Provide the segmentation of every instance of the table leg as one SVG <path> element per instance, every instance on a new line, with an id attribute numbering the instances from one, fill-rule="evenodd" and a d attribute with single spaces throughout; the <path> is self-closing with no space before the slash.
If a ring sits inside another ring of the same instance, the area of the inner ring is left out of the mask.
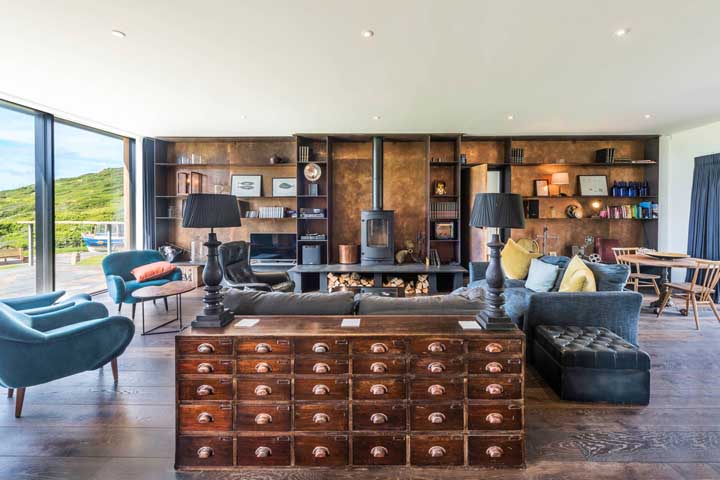
<path id="1" fill-rule="evenodd" d="M 666 295 L 670 295 L 670 290 L 668 284 L 670 281 L 670 275 L 671 269 L 668 267 L 663 267 L 661 273 L 661 277 L 662 289 L 660 297 L 655 301 L 650 303 L 650 307 L 655 309 L 655 313 L 657 313 L 662 302 L 662 298 Z M 671 297 L 668 301 L 666 308 L 674 306 Z"/>
<path id="2" fill-rule="evenodd" d="M 142 306 L 143 314 L 143 331 L 142 335 L 162 334 L 169 333 L 177 333 L 182 331 L 182 320 L 181 315 L 182 315 L 180 295 L 176 295 L 176 318 L 173 319 L 156 326 L 146 331 L 145 329 L 144 314 L 144 301 Z M 176 330 L 169 330 L 157 331 L 161 328 L 167 325 L 177 321 L 180 323 L 180 328 Z"/>

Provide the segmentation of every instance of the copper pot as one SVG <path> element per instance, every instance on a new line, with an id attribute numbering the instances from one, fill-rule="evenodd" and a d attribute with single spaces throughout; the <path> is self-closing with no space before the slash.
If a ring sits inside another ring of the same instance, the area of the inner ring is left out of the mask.
<path id="1" fill-rule="evenodd" d="M 338 245 L 339 253 L 339 264 L 358 264 L 358 245 Z"/>

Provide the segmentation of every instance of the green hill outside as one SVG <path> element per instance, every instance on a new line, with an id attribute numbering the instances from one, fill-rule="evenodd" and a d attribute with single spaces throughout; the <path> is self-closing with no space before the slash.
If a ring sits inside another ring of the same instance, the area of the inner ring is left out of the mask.
<path id="1" fill-rule="evenodd" d="M 123 168 L 109 168 L 96 173 L 58 180 L 55 184 L 55 210 L 56 221 L 122 221 L 124 217 L 122 191 L 123 193 Z M 27 250 L 27 226 L 18 224 L 17 221 L 33 221 L 34 215 L 35 187 L 31 185 L 10 190 L 0 191 L 0 247 L 21 247 Z M 56 225 L 56 246 L 65 250 L 82 249 L 81 233 L 89 231 L 90 226 L 72 225 Z"/>

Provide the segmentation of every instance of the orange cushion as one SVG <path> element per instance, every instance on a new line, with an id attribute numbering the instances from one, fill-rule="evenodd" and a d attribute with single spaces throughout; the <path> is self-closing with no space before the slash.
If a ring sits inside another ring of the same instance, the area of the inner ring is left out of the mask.
<path id="1" fill-rule="evenodd" d="M 137 280 L 141 282 L 155 279 L 163 277 L 175 270 L 176 267 L 166 261 L 159 261 L 134 268 L 131 273 Z"/>

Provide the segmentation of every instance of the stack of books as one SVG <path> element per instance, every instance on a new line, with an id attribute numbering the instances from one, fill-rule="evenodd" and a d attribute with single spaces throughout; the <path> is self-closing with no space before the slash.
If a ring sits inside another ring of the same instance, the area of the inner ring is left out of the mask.
<path id="1" fill-rule="evenodd" d="M 453 219 L 457 218 L 458 214 L 457 202 L 433 202 L 431 205 L 431 219 Z"/>
<path id="2" fill-rule="evenodd" d="M 285 207 L 277 206 L 272 207 L 259 207 L 259 218 L 285 218 Z"/>
<path id="3" fill-rule="evenodd" d="M 649 202 L 641 202 L 634 205 L 610 206 L 606 207 L 607 217 L 611 219 L 658 219 L 658 204 Z"/>
<path id="4" fill-rule="evenodd" d="M 309 163 L 310 159 L 310 147 L 306 146 L 299 146 L 298 149 L 298 163 Z"/>

